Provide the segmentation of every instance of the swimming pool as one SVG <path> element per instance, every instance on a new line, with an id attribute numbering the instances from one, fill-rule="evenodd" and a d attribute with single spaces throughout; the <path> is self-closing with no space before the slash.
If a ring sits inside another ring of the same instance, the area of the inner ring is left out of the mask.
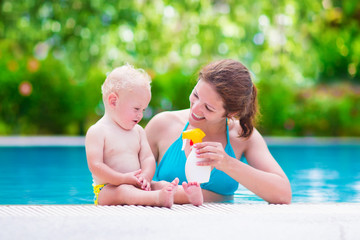
<path id="1" fill-rule="evenodd" d="M 91 176 L 87 166 L 84 146 L 0 146 L 0 183 L 1 187 L 0 198 L 0 204 L 93 204 L 92 181 Z M 302 141 L 298 142 L 282 140 L 281 143 L 269 143 L 269 149 L 287 174 L 291 183 L 293 195 L 293 202 L 317 203 L 336 202 L 360 202 L 360 140 L 343 142 L 329 141 L 306 144 Z M 234 198 L 234 203 L 263 203 L 263 201 L 247 190 L 240 186 Z"/>

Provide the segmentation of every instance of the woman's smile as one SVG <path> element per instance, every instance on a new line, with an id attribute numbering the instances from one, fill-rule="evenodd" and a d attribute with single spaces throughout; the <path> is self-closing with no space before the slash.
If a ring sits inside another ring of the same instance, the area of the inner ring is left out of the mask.
<path id="1" fill-rule="evenodd" d="M 199 121 L 205 119 L 205 117 L 203 117 L 199 116 L 194 113 L 192 113 L 192 116 L 194 120 Z"/>

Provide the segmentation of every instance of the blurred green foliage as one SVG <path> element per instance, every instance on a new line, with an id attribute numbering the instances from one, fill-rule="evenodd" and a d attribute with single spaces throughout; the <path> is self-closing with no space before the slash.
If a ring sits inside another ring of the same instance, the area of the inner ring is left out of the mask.
<path id="1" fill-rule="evenodd" d="M 252 71 L 254 81 L 258 87 L 261 116 L 258 128 L 266 135 L 317 136 L 360 136 L 360 31 L 360 2 L 356 0 L 295 1 L 291 0 L 266 1 L 184 0 L 175 1 L 163 0 L 110 1 L 98 0 L 22 1 L 0 0 L 0 135 L 20 134 L 24 135 L 51 134 L 83 135 L 88 127 L 101 117 L 103 110 L 100 87 L 107 73 L 114 68 L 127 62 L 148 71 L 152 78 L 152 100 L 144 118 L 143 125 L 157 112 L 188 107 L 188 97 L 195 83 L 199 69 L 211 61 L 223 58 L 230 58 L 240 60 Z"/>

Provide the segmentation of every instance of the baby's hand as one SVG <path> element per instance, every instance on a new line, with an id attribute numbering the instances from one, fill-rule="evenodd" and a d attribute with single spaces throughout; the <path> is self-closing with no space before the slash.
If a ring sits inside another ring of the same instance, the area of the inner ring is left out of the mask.
<path id="1" fill-rule="evenodd" d="M 141 169 L 135 171 L 127 173 L 124 174 L 124 184 L 129 184 L 133 185 L 137 187 L 141 187 L 142 186 L 142 182 L 140 180 Z"/>
<path id="2" fill-rule="evenodd" d="M 144 177 L 140 175 L 139 176 L 138 178 L 141 184 L 141 189 L 145 190 L 146 191 L 151 191 L 151 185 L 149 181 Z"/>

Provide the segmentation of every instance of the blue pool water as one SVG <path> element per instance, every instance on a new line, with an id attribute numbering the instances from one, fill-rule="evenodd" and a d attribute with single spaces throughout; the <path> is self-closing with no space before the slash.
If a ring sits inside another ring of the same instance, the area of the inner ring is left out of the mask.
<path id="1" fill-rule="evenodd" d="M 91 176 L 86 163 L 85 150 L 83 146 L 66 147 L 62 146 L 54 147 L 0 147 L 0 183 L 1 187 L 0 196 L 0 204 L 92 204 L 93 197 Z M 360 202 L 360 144 L 339 144 L 310 146 L 306 145 L 270 145 L 269 149 L 287 174 L 291 183 L 293 194 L 293 202 L 319 203 L 332 202 Z M 240 186 L 234 198 L 235 203 L 249 202 L 258 203 L 264 202 L 244 188 Z"/>

